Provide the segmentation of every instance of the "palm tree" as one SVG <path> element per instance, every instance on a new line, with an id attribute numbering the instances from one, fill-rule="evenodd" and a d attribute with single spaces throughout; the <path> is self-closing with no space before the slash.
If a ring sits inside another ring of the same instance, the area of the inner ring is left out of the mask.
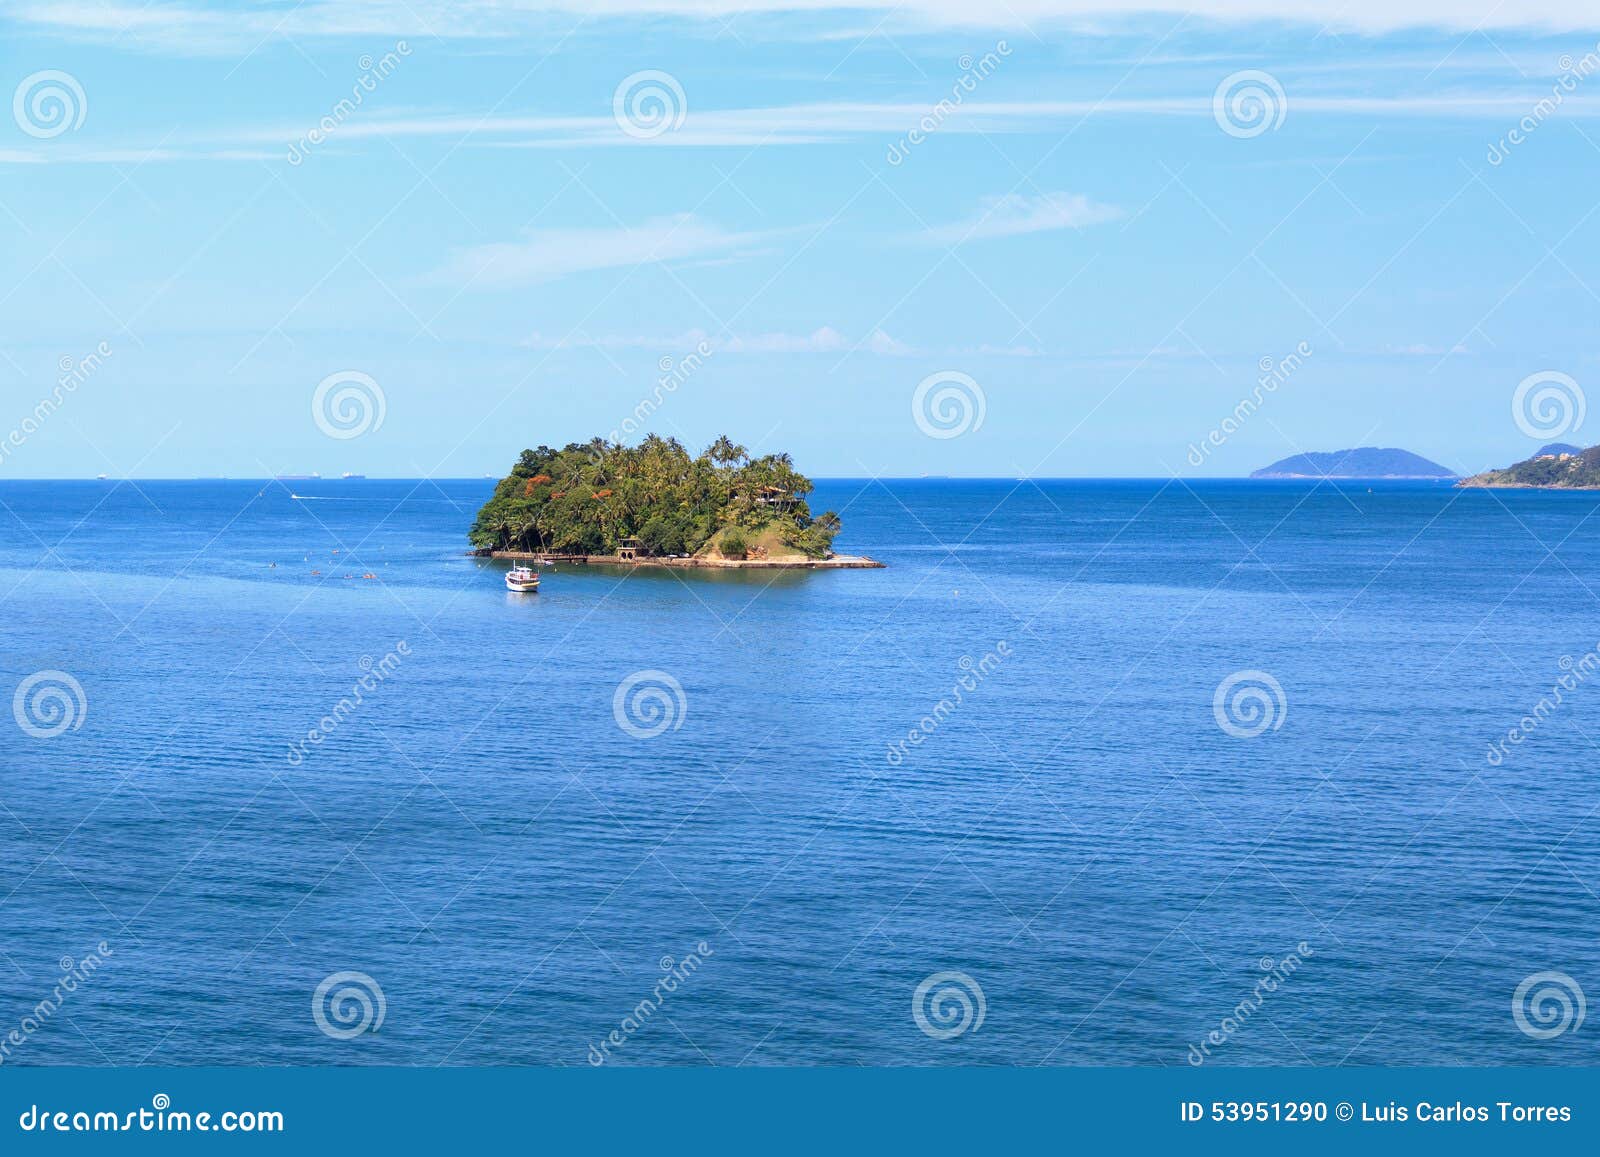
<path id="1" fill-rule="evenodd" d="M 714 464 L 723 467 L 741 464 L 748 459 L 748 451 L 743 447 L 733 442 L 725 435 L 720 435 L 708 449 L 707 454 Z"/>

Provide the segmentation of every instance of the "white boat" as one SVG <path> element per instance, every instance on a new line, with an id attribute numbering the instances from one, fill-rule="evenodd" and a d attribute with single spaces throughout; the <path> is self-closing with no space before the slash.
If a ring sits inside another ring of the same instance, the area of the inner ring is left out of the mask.
<path id="1" fill-rule="evenodd" d="M 537 593 L 539 585 L 540 577 L 537 571 L 526 565 L 519 565 L 510 569 L 505 576 L 505 584 L 508 590 L 521 593 Z"/>

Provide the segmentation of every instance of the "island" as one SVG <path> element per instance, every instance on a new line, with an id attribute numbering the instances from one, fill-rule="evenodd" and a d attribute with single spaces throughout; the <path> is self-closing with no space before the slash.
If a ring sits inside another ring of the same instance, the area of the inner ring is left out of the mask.
<path id="1" fill-rule="evenodd" d="M 478 513 L 468 536 L 478 555 L 597 564 L 732 568 L 880 568 L 883 564 L 867 557 L 835 555 L 830 547 L 842 524 L 834 511 L 813 516 L 806 499 L 814 488 L 785 452 L 755 457 L 724 435 L 694 458 L 677 439 L 650 435 L 635 447 L 597 439 L 556 449 L 546 446 L 525 450 Z"/>
<path id="2" fill-rule="evenodd" d="M 1251 479 L 1343 479 L 1356 480 L 1397 479 L 1447 480 L 1459 477 L 1457 472 L 1406 450 L 1390 448 L 1361 447 L 1341 451 L 1304 453 L 1288 457 L 1252 473 Z"/>
<path id="3" fill-rule="evenodd" d="M 1457 486 L 1484 488 L 1535 488 L 1588 490 L 1600 489 L 1600 446 L 1580 449 L 1562 444 L 1552 444 L 1543 448 L 1533 456 L 1503 469 L 1487 471 L 1461 480 Z"/>

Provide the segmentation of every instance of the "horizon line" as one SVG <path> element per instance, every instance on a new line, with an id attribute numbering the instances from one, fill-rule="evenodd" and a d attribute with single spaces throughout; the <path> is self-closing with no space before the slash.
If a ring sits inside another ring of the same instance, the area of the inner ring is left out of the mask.
<path id="1" fill-rule="evenodd" d="M 1372 481 L 1407 482 L 1444 482 L 1472 476 L 1468 474 L 1451 474 L 1447 476 L 1344 475 L 1302 476 L 1203 475 L 1056 475 L 964 474 L 920 474 L 844 475 L 818 474 L 810 477 L 815 481 L 983 481 L 1010 482 L 1041 481 L 1132 481 L 1155 482 L 1193 481 L 1307 482 Z M 88 476 L 22 476 L 0 477 L 0 482 L 85 482 L 124 483 L 181 482 L 324 483 L 340 483 L 370 481 L 427 482 L 499 482 L 512 475 L 482 476 L 363 475 L 359 478 L 262 476 L 138 476 L 110 477 Z"/>

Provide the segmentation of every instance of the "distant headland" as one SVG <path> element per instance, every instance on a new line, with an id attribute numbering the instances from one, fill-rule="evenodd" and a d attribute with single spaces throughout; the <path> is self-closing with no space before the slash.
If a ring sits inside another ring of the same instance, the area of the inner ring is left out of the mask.
<path id="1" fill-rule="evenodd" d="M 834 511 L 813 516 L 805 498 L 815 489 L 810 479 L 796 471 L 788 453 L 774 453 L 755 458 L 724 435 L 695 458 L 675 439 L 652 435 L 632 447 L 598 438 L 589 442 L 525 450 L 479 512 L 467 536 L 479 553 L 503 557 L 537 557 L 579 562 L 686 567 L 878 567 L 873 559 L 834 555 L 830 547 L 842 524 Z"/>
<path id="2" fill-rule="evenodd" d="M 1362 447 L 1339 451 L 1303 453 L 1286 458 L 1253 472 L 1249 477 L 1257 479 L 1413 479 L 1444 480 L 1458 477 L 1457 472 L 1404 449 Z"/>
<path id="3" fill-rule="evenodd" d="M 1600 489 L 1600 446 L 1583 449 L 1560 443 L 1545 446 L 1533 456 L 1502 469 L 1487 471 L 1461 480 L 1457 485 L 1465 487 L 1498 488 Z"/>

